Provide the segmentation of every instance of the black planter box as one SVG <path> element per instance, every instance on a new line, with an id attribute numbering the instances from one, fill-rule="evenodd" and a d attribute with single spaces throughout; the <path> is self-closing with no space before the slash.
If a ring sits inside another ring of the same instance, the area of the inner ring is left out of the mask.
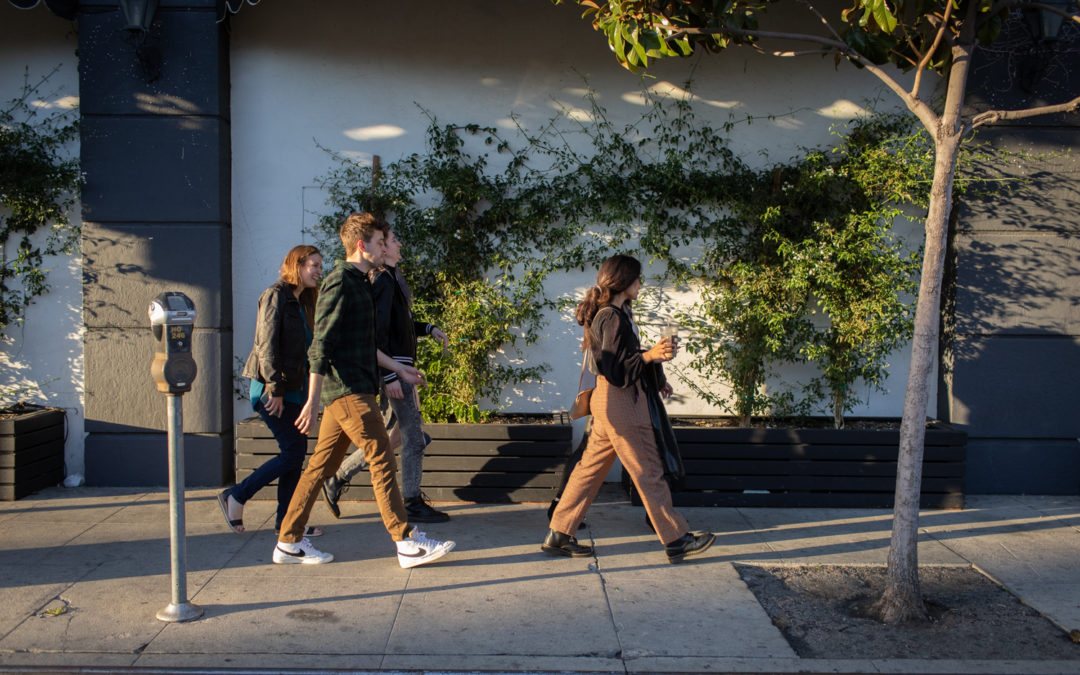
<path id="1" fill-rule="evenodd" d="M 483 503 L 547 502 L 554 497 L 571 450 L 572 427 L 566 415 L 529 415 L 530 420 L 476 424 L 425 424 L 424 429 L 433 440 L 425 452 L 422 489 L 432 501 L 461 501 Z M 277 445 L 261 420 L 255 415 L 238 423 L 236 431 L 236 479 L 239 483 L 270 457 L 278 453 Z M 353 480 L 345 499 L 374 500 L 369 474 L 361 471 Z M 256 495 L 256 499 L 276 499 L 276 491 L 264 488 Z M 314 449 L 318 430 L 309 434 L 308 453 Z"/>
<path id="2" fill-rule="evenodd" d="M 62 409 L 38 408 L 0 419 L 0 500 L 10 501 L 20 499 L 44 488 L 58 485 L 64 478 L 64 447 L 65 413 Z"/>
<path id="3" fill-rule="evenodd" d="M 676 506 L 842 507 L 889 508 L 893 507 L 899 442 L 899 430 L 719 428 L 675 426 L 675 432 L 688 474 L 679 489 L 672 494 Z M 927 428 L 920 505 L 926 508 L 963 508 L 967 434 L 937 422 Z M 623 480 L 634 504 L 641 502 L 625 474 Z"/>

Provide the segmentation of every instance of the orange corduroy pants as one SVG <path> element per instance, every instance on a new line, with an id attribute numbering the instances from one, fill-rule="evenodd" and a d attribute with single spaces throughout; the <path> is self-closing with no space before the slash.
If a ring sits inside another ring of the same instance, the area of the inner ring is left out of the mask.
<path id="1" fill-rule="evenodd" d="M 551 520 L 551 529 L 573 536 L 617 457 L 632 479 L 659 538 L 664 545 L 673 542 L 689 531 L 686 519 L 674 509 L 669 485 L 664 478 L 644 392 L 636 385 L 626 388 L 613 387 L 599 374 L 590 404 L 593 419 L 589 440 L 580 460 L 574 468 Z"/>

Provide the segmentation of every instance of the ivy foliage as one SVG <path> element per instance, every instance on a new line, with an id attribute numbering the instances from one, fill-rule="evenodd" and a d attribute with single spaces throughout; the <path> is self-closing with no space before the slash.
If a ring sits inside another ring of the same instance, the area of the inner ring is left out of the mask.
<path id="1" fill-rule="evenodd" d="M 48 110 L 35 103 L 54 71 L 32 84 L 27 75 L 20 93 L 0 108 L 0 338 L 4 337 L 9 326 L 24 321 L 26 307 L 49 290 L 45 257 L 77 251 L 80 229 L 69 221 L 69 211 L 76 201 L 82 180 L 77 157 L 68 157 L 64 147 L 77 136 L 77 121 L 73 110 Z"/>
<path id="2" fill-rule="evenodd" d="M 554 305 L 544 294 L 543 281 L 553 269 L 584 264 L 569 228 L 554 223 L 535 196 L 536 170 L 529 167 L 530 147 L 515 152 L 496 129 L 471 125 L 441 125 L 430 115 L 426 152 L 409 155 L 373 173 L 370 167 L 336 154 L 334 168 L 318 181 L 326 190 L 334 211 L 321 217 L 315 233 L 320 245 L 343 256 L 336 232 L 347 213 L 370 209 L 385 214 L 403 244 L 404 262 L 400 265 L 414 294 L 414 315 L 441 327 L 452 343 L 447 351 L 429 339 L 420 341 L 418 356 L 430 386 L 421 392 L 422 410 L 430 421 L 482 421 L 495 413 L 490 401 L 497 400 L 506 385 L 540 379 L 547 365 L 515 363 L 499 356 L 515 348 L 524 348 L 540 339 L 545 310 Z M 499 169 L 492 168 L 490 152 L 502 156 Z"/>
<path id="3" fill-rule="evenodd" d="M 730 120 L 718 128 L 695 118 L 691 97 L 669 98 L 645 94 L 649 102 L 640 120 L 617 127 L 591 96 L 588 115 L 562 115 L 534 132 L 519 126 L 512 137 L 479 125 L 440 125 L 430 114 L 426 149 L 372 172 L 371 167 L 336 154 L 332 170 L 320 180 L 332 207 L 315 230 L 326 251 L 338 247 L 337 226 L 350 211 L 368 209 L 385 212 L 405 247 L 402 269 L 414 291 L 416 316 L 440 326 L 452 340 L 449 351 L 422 340 L 420 359 L 431 385 L 421 396 L 427 420 L 481 421 L 493 413 L 503 388 L 542 377 L 548 365 L 514 361 L 512 356 L 543 337 L 545 313 L 561 304 L 544 290 L 551 273 L 589 268 L 616 251 L 663 263 L 662 285 L 694 289 L 699 300 L 678 314 L 691 358 L 683 379 L 701 398 L 748 423 L 754 415 L 834 412 L 838 423 L 855 405 L 857 383 L 881 384 L 890 354 L 911 336 L 911 298 L 919 256 L 891 238 L 891 226 L 919 181 L 929 181 L 927 145 L 899 118 L 873 114 L 839 131 L 837 147 L 807 151 L 786 163 L 754 168 L 729 147 L 732 131 L 753 119 Z M 778 388 L 771 380 L 782 364 L 816 363 L 820 377 Z"/>

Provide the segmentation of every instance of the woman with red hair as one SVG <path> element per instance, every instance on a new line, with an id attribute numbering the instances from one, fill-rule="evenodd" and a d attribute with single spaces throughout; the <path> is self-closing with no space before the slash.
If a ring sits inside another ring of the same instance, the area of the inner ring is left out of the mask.
<path id="1" fill-rule="evenodd" d="M 227 523 L 237 533 L 245 532 L 242 517 L 244 504 L 262 488 L 277 478 L 277 510 L 275 530 L 279 529 L 299 479 L 307 450 L 307 438 L 294 424 L 307 398 L 308 372 L 307 349 L 312 339 L 317 288 L 322 275 L 322 257 L 318 249 L 309 245 L 297 245 L 288 252 L 280 269 L 280 278 L 260 296 L 254 344 L 242 374 L 250 379 L 250 397 L 253 408 L 271 431 L 280 449 L 280 454 L 268 460 L 240 483 L 221 492 L 218 501 Z M 312 537 L 322 534 L 321 529 L 309 527 L 305 534 Z"/>

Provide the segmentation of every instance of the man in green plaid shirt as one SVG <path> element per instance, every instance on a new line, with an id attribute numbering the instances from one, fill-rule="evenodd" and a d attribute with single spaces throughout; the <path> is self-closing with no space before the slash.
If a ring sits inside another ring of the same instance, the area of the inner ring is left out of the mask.
<path id="1" fill-rule="evenodd" d="M 315 549 L 304 535 L 310 512 L 325 479 L 335 475 L 351 442 L 364 451 L 371 475 L 371 481 L 383 523 L 396 544 L 399 564 L 406 569 L 438 559 L 454 548 L 454 541 L 434 541 L 408 523 L 404 503 L 396 477 L 396 463 L 376 397 L 381 381 L 379 366 L 395 372 L 404 382 L 424 386 L 421 372 L 398 362 L 376 349 L 375 308 L 368 273 L 383 263 L 389 226 L 384 220 L 369 213 L 353 213 L 341 225 L 340 236 L 348 256 L 323 278 L 316 307 L 314 335 L 309 351 L 310 374 L 308 398 L 295 424 L 304 434 L 314 427 L 320 403 L 324 407 L 317 443 L 293 495 L 273 555 L 273 563 L 321 564 L 333 561 L 333 555 Z"/>

